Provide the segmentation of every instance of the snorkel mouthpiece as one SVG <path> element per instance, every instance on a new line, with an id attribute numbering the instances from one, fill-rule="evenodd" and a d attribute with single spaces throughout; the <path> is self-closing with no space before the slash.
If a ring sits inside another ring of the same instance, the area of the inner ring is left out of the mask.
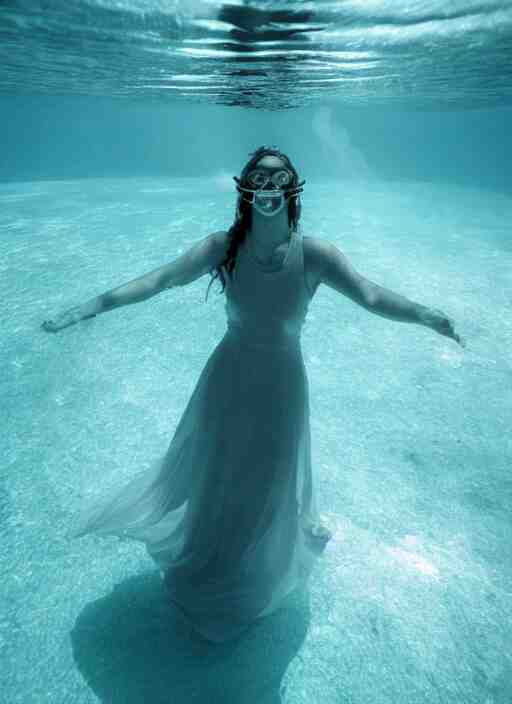
<path id="1" fill-rule="evenodd" d="M 253 207 L 261 214 L 267 216 L 272 216 L 278 214 L 283 208 L 285 203 L 284 192 L 279 190 L 280 191 L 262 191 L 255 193 Z"/>

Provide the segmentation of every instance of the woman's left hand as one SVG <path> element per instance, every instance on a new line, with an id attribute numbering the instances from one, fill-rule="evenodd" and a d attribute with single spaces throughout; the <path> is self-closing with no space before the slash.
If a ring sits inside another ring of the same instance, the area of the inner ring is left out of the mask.
<path id="1" fill-rule="evenodd" d="M 442 335 L 450 338 L 454 340 L 462 347 L 466 347 L 466 341 L 455 332 L 454 323 L 445 313 L 438 309 L 431 309 L 427 308 L 421 315 L 422 324 L 426 325 Z"/>

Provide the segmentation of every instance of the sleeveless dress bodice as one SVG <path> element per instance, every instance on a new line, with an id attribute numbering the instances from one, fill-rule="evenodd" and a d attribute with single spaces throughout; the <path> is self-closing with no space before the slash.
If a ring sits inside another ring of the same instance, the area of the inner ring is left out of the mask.
<path id="1" fill-rule="evenodd" d="M 282 264 L 270 267 L 265 266 L 258 261 L 253 253 L 248 232 L 245 240 L 238 248 L 235 267 L 232 273 L 232 278 L 224 271 L 226 282 L 226 310 L 228 330 L 248 345 L 278 347 L 299 343 L 301 331 L 307 315 L 310 298 L 305 279 L 303 245 L 303 240 L 299 231 L 291 234 L 287 250 Z"/>

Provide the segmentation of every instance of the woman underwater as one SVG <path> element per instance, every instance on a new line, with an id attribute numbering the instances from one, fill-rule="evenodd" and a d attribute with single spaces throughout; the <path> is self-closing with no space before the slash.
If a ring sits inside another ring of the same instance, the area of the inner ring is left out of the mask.
<path id="1" fill-rule="evenodd" d="M 301 213 L 300 194 L 304 185 L 289 158 L 275 147 L 259 147 L 245 166 L 237 182 L 237 215 L 231 229 L 210 234 L 172 262 L 71 309 L 42 325 L 50 333 L 120 306 L 143 301 L 169 288 L 187 285 L 209 272 L 221 278 L 226 296 L 227 330 L 205 365 L 165 455 L 151 469 L 140 473 L 126 485 L 84 508 L 71 537 L 89 534 L 112 535 L 141 541 L 160 568 L 169 597 L 194 629 L 209 641 L 221 642 L 241 635 L 256 619 L 274 612 L 290 592 L 307 579 L 332 534 L 321 522 L 316 503 L 311 464 L 308 381 L 301 350 L 301 332 L 308 306 L 320 283 L 330 286 L 370 312 L 397 321 L 421 324 L 464 345 L 450 320 L 443 312 L 423 306 L 380 286 L 360 275 L 335 246 L 319 238 L 302 237 L 298 228 Z"/>

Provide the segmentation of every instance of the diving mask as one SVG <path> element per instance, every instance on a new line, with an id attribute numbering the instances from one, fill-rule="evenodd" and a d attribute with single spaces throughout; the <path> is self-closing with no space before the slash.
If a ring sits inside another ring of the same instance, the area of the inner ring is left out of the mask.
<path id="1" fill-rule="evenodd" d="M 305 180 L 294 187 L 292 185 L 294 174 L 288 169 L 279 168 L 270 174 L 262 169 L 255 169 L 249 172 L 244 179 L 244 186 L 238 177 L 233 177 L 237 184 L 236 188 L 244 200 L 252 205 L 261 214 L 265 216 L 274 216 L 282 210 L 288 198 L 302 192 Z"/>

